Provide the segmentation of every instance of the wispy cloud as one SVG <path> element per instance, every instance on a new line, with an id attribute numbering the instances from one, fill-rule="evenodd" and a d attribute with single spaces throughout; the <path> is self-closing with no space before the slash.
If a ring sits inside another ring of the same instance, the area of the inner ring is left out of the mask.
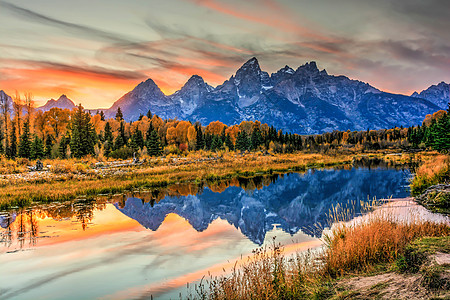
<path id="1" fill-rule="evenodd" d="M 87 26 L 64 21 L 54 18 L 45 15 L 16 5 L 5 1 L 0 1 L 0 7 L 18 16 L 21 20 L 25 21 L 38 23 L 54 27 L 60 29 L 64 31 L 73 33 L 77 35 L 81 34 L 83 37 L 98 40 L 96 39 L 101 39 L 105 41 L 112 42 L 120 43 L 127 42 L 131 41 L 127 38 L 122 36 L 114 33 L 108 32 L 102 30 Z"/>

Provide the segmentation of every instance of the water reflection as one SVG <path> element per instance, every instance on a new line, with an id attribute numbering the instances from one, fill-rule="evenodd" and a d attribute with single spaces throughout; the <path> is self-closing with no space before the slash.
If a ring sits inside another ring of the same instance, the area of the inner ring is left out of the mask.
<path id="1" fill-rule="evenodd" d="M 330 209 L 336 208 L 343 210 L 351 208 L 350 217 L 360 213 L 365 204 L 375 198 L 404 197 L 408 196 L 407 185 L 408 170 L 402 170 L 378 168 L 375 172 L 365 168 L 355 168 L 348 170 L 310 170 L 303 174 L 296 173 L 266 176 L 258 176 L 251 178 L 240 178 L 204 184 L 185 184 L 173 185 L 166 188 L 145 191 L 126 196 L 120 195 L 99 198 L 95 200 L 79 200 L 10 211 L 8 214 L 0 215 L 0 226 L 6 230 L 0 232 L 0 242 L 9 246 L 15 238 L 21 249 L 28 241 L 28 245 L 34 245 L 39 235 L 39 225 L 36 216 L 58 220 L 70 219 L 81 225 L 82 230 L 86 230 L 96 210 L 103 210 L 108 202 L 113 203 L 118 210 L 128 217 L 137 221 L 145 228 L 157 231 L 169 213 L 174 213 L 186 219 L 196 231 L 203 232 L 212 221 L 219 218 L 225 220 L 239 230 L 252 241 L 259 245 L 263 244 L 266 233 L 276 226 L 291 235 L 301 231 L 315 237 L 320 237 L 324 228 L 328 225 Z"/>
<path id="2" fill-rule="evenodd" d="M 330 211 L 334 206 L 343 209 L 351 206 L 353 214 L 358 214 L 364 204 L 373 198 L 406 197 L 408 193 L 405 187 L 407 183 L 405 173 L 396 170 L 380 169 L 375 172 L 365 169 L 352 169 L 350 170 L 329 170 L 309 171 L 304 174 L 295 173 L 277 176 L 246 179 L 239 183 L 239 187 L 245 184 L 247 190 L 236 186 L 229 186 L 219 190 L 207 187 L 195 194 L 188 195 L 166 196 L 157 203 L 142 201 L 146 198 L 131 197 L 127 199 L 125 203 L 119 203 L 115 206 L 127 216 L 137 221 L 146 228 L 156 231 L 169 213 L 174 213 L 184 218 L 198 231 L 204 231 L 212 221 L 218 218 L 226 220 L 232 225 L 237 228 L 254 243 L 261 245 L 264 241 L 266 233 L 276 225 L 288 233 L 293 234 L 302 231 L 316 237 L 320 237 L 323 229 L 328 224 Z"/>
<path id="3" fill-rule="evenodd" d="M 83 231 L 87 229 L 90 222 L 93 219 L 95 210 L 104 210 L 106 203 L 105 199 L 99 199 L 93 200 L 78 200 L 61 203 L 55 203 L 47 205 L 41 205 L 29 208 L 21 208 L 4 213 L 0 217 L 0 225 L 4 230 L 0 230 L 0 243 L 10 248 L 15 241 L 19 249 L 36 245 L 37 242 L 40 237 L 45 238 L 46 231 L 40 231 L 39 220 L 50 218 L 58 221 L 74 219 L 72 221 L 78 223 Z"/>
<path id="4" fill-rule="evenodd" d="M 315 237 L 320 236 L 331 206 L 343 208 L 350 202 L 356 203 L 355 214 L 368 198 L 402 197 L 409 195 L 405 188 L 409 172 L 399 169 L 343 169 L 309 171 L 303 174 L 291 174 L 242 178 L 204 184 L 178 184 L 161 189 L 137 192 L 126 195 L 103 196 L 93 200 L 81 200 L 43 205 L 0 213 L 0 283 L 0 299 L 76 299 L 111 298 L 115 299 L 148 298 L 150 294 L 164 299 L 177 298 L 180 291 L 184 291 L 186 282 L 194 282 L 209 272 L 221 273 L 224 267 L 229 269 L 241 255 L 248 255 L 257 245 L 271 240 L 275 235 L 278 241 L 286 245 L 286 251 L 291 253 L 320 245 L 320 241 Z"/>

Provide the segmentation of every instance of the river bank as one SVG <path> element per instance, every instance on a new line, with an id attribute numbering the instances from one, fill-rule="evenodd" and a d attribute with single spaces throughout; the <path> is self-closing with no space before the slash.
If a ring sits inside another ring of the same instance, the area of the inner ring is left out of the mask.
<path id="1" fill-rule="evenodd" d="M 226 179 L 268 174 L 273 174 L 289 172 L 301 172 L 311 168 L 336 167 L 350 167 L 354 164 L 369 163 L 375 161 L 374 165 L 382 162 L 388 166 L 400 165 L 432 158 L 435 153 L 410 154 L 390 153 L 354 154 L 336 154 L 332 155 L 303 153 L 276 155 L 269 155 L 262 153 L 252 153 L 240 154 L 231 152 L 220 155 L 209 153 L 192 155 L 185 157 L 171 157 L 141 160 L 138 164 L 128 161 L 106 161 L 102 162 L 90 160 L 62 160 L 44 161 L 44 170 L 38 172 L 15 166 L 17 172 L 0 175 L 0 209 L 5 209 L 12 206 L 26 206 L 33 202 L 45 202 L 70 200 L 79 197 L 93 197 L 99 194 L 112 194 L 139 189 L 162 187 L 175 183 L 208 182 Z"/>
<path id="2" fill-rule="evenodd" d="M 448 218 L 440 215 L 435 215 L 415 203 L 412 198 L 391 200 L 371 213 L 346 222 L 334 223 L 329 231 L 323 234 L 323 247 L 290 256 L 285 254 L 282 245 L 274 243 L 271 248 L 262 248 L 254 251 L 254 257 L 236 264 L 229 275 L 208 278 L 190 294 L 190 299 L 368 299 L 448 299 L 450 284 L 448 273 L 450 269 L 450 228 Z"/>

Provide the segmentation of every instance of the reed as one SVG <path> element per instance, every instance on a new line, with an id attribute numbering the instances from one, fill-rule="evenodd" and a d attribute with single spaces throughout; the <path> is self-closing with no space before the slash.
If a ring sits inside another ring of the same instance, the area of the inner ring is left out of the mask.
<path id="1" fill-rule="evenodd" d="M 412 195 L 419 195 L 423 193 L 428 187 L 441 183 L 448 183 L 450 180 L 450 160 L 448 155 L 437 155 L 427 160 L 416 169 L 415 175 L 412 181 L 410 186 Z"/>
<path id="2" fill-rule="evenodd" d="M 309 251 L 289 257 L 284 255 L 282 246 L 273 242 L 271 246 L 257 249 L 252 256 L 245 261 L 238 262 L 229 274 L 204 279 L 196 285 L 187 298 L 192 299 L 328 299 L 340 293 L 336 289 L 336 282 L 343 276 L 358 274 L 367 274 L 379 269 L 382 264 L 385 270 L 394 268 L 394 262 L 405 253 L 407 246 L 416 239 L 423 237 L 438 237 L 450 235 L 450 228 L 448 224 L 425 221 L 412 217 L 406 221 L 402 221 L 390 214 L 374 214 L 360 222 L 342 222 L 337 224 L 323 237 L 324 245 L 320 251 Z"/>

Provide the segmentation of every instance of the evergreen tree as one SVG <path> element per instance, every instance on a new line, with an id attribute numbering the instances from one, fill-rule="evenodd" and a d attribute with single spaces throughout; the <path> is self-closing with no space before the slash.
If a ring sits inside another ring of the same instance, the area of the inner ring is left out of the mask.
<path id="1" fill-rule="evenodd" d="M 429 129 L 431 130 L 430 135 L 432 136 L 430 145 L 434 149 L 440 152 L 448 152 L 450 149 L 450 121 L 447 113 L 437 120 L 437 122 Z"/>
<path id="2" fill-rule="evenodd" d="M 44 156 L 44 146 L 42 141 L 36 134 L 35 137 L 32 143 L 31 148 L 31 159 L 42 159 Z"/>
<path id="3" fill-rule="evenodd" d="M 30 134 L 29 123 L 27 119 L 24 123 L 23 128 L 23 132 L 21 136 L 20 137 L 20 141 L 18 151 L 18 156 L 20 157 L 27 158 L 31 158 L 31 145 Z"/>
<path id="4" fill-rule="evenodd" d="M 12 122 L 10 137 L 10 143 L 8 148 L 7 149 L 7 155 L 8 157 L 13 159 L 16 157 L 17 153 L 17 146 L 16 129 L 15 124 L 16 123 Z"/>
<path id="5" fill-rule="evenodd" d="M 141 121 L 143 119 L 144 115 L 141 113 L 138 118 L 138 121 Z"/>
<path id="6" fill-rule="evenodd" d="M 95 131 L 91 122 L 90 121 L 91 117 L 89 113 L 85 113 L 82 108 L 81 103 L 72 117 L 71 124 L 71 128 L 72 134 L 70 142 L 70 146 L 71 152 L 73 156 L 79 158 L 89 154 L 94 154 L 94 146 L 96 142 L 96 138 Z"/>
<path id="7" fill-rule="evenodd" d="M 149 127 L 146 133 L 146 142 L 148 142 L 151 134 L 154 129 L 154 128 L 151 122 L 150 121 Z"/>
<path id="8" fill-rule="evenodd" d="M 254 150 L 255 150 L 262 144 L 263 140 L 260 130 L 258 127 L 255 127 L 252 133 L 251 138 L 251 149 Z"/>
<path id="9" fill-rule="evenodd" d="M 226 146 L 227 146 L 229 150 L 233 151 L 234 149 L 234 145 L 229 134 L 226 134 L 225 138 L 225 142 L 224 142 Z"/>
<path id="10" fill-rule="evenodd" d="M 153 130 L 150 134 L 147 145 L 148 153 L 151 156 L 158 156 L 162 154 L 162 147 L 160 138 L 156 130 Z"/>
<path id="11" fill-rule="evenodd" d="M 196 150 L 200 150 L 205 148 L 205 143 L 202 132 L 201 125 L 198 125 L 195 127 L 196 131 Z"/>
<path id="12" fill-rule="evenodd" d="M 236 146 L 234 147 L 238 150 L 242 151 L 249 150 L 250 146 L 250 142 L 247 133 L 244 131 L 242 131 L 238 133 L 236 141 Z"/>
<path id="13" fill-rule="evenodd" d="M 1 125 L 1 121 L 0 123 L 0 154 L 4 154 L 5 150 L 3 146 L 3 142 L 4 138 L 3 130 Z"/>
<path id="14" fill-rule="evenodd" d="M 52 150 L 54 142 L 54 140 L 52 136 L 48 134 L 45 140 L 45 146 L 44 153 L 45 157 L 50 158 L 51 158 Z"/>
<path id="15" fill-rule="evenodd" d="M 212 150 L 210 151 L 216 151 L 221 149 L 223 145 L 222 139 L 217 135 L 213 135 L 212 138 L 211 145 L 210 149 Z"/>
<path id="16" fill-rule="evenodd" d="M 125 135 L 125 131 L 124 122 L 121 122 L 120 125 L 119 130 L 119 134 L 116 138 L 115 143 L 115 148 L 116 150 L 121 148 L 127 144 L 127 139 Z"/>
<path id="17" fill-rule="evenodd" d="M 113 149 L 114 145 L 113 138 L 113 136 L 109 122 L 108 121 L 105 125 L 104 139 L 105 143 L 104 147 L 105 151 L 105 155 L 108 156 Z"/>
<path id="18" fill-rule="evenodd" d="M 70 136 L 62 136 L 61 140 L 60 138 L 59 148 L 58 146 L 59 157 L 63 159 L 66 158 L 67 148 L 70 142 Z"/>
<path id="19" fill-rule="evenodd" d="M 131 138 L 131 146 L 134 151 L 138 151 L 138 150 L 143 148 L 145 144 L 143 136 L 141 131 L 137 129 L 136 129 Z"/>
<path id="20" fill-rule="evenodd" d="M 152 114 L 150 110 L 149 109 L 146 115 L 149 120 L 153 119 L 152 118 Z"/>
<path id="21" fill-rule="evenodd" d="M 123 114 L 120 107 L 118 107 L 116 114 L 115 119 L 120 122 L 121 121 L 123 120 Z"/>
<path id="22" fill-rule="evenodd" d="M 212 141 L 212 137 L 213 138 L 211 134 L 207 133 L 204 136 L 205 149 L 207 150 L 211 150 Z"/>
<path id="23" fill-rule="evenodd" d="M 100 111 L 100 113 L 101 121 L 105 121 L 105 115 L 103 111 Z"/>
<path id="24" fill-rule="evenodd" d="M 434 145 L 434 139 L 436 135 L 437 130 L 436 127 L 437 127 L 435 118 L 434 120 L 433 118 L 430 125 L 425 131 L 424 134 L 424 140 L 426 147 L 431 147 L 431 149 Z"/>

